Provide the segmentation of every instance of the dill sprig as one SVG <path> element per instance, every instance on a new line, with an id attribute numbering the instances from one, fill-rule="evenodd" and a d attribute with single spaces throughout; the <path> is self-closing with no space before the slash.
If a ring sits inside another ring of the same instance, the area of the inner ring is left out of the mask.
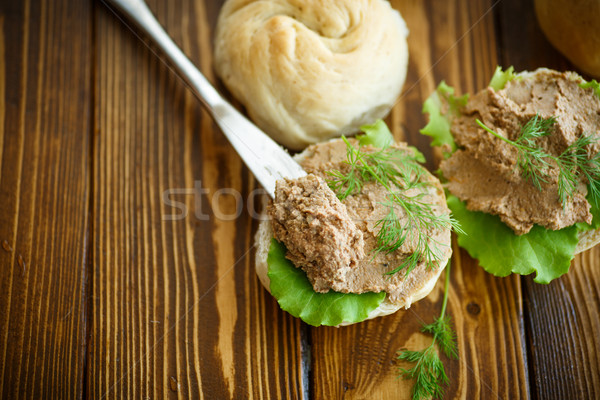
<path id="1" fill-rule="evenodd" d="M 418 162 L 418 155 L 391 147 L 372 152 L 364 152 L 361 145 L 357 148 L 344 137 L 342 137 L 347 147 L 347 157 L 348 173 L 337 170 L 327 172 L 332 177 L 327 183 L 341 201 L 351 195 L 359 193 L 366 182 L 376 182 L 383 186 L 388 192 L 387 200 L 381 204 L 387 208 L 386 216 L 374 224 L 378 228 L 376 252 L 392 253 L 397 250 L 405 243 L 414 244 L 415 251 L 398 266 L 386 274 L 394 274 L 406 268 L 406 276 L 416 267 L 421 260 L 425 260 L 427 267 L 433 267 L 435 262 L 442 258 L 441 243 L 428 236 L 428 231 L 432 229 L 460 229 L 458 222 L 449 215 L 436 215 L 431 204 L 424 202 L 424 193 L 409 195 L 407 190 L 426 186 L 430 183 L 420 181 L 425 170 Z M 398 216 L 398 210 L 403 210 L 406 218 L 403 223 Z"/>
<path id="2" fill-rule="evenodd" d="M 560 203 L 565 207 L 566 203 L 576 192 L 580 176 L 584 176 L 588 182 L 588 187 L 595 200 L 600 199 L 600 152 L 589 158 L 587 148 L 596 143 L 597 139 L 590 135 L 582 135 L 558 156 L 546 152 L 536 144 L 536 139 L 550 135 L 556 120 L 553 116 L 545 119 L 537 114 L 522 127 L 520 136 L 513 141 L 495 132 L 478 119 L 476 121 L 478 125 L 486 131 L 515 147 L 518 151 L 517 165 L 523 178 L 533 184 L 538 190 L 542 191 L 542 183 L 547 183 L 550 176 L 549 172 L 554 165 L 558 170 L 558 196 Z"/>
<path id="3" fill-rule="evenodd" d="M 399 360 L 415 364 L 410 369 L 400 368 L 400 375 L 405 379 L 411 379 L 415 381 L 412 392 L 412 399 L 416 400 L 434 398 L 441 398 L 443 395 L 443 386 L 448 384 L 449 380 L 445 372 L 444 366 L 436 349 L 436 345 L 448 358 L 457 359 L 458 355 L 456 341 L 456 334 L 452 328 L 450 316 L 445 315 L 449 289 L 450 265 L 446 267 L 445 287 L 442 308 L 439 318 L 435 319 L 433 323 L 429 324 L 424 324 L 421 330 L 422 332 L 431 334 L 433 337 L 432 343 L 426 348 L 420 351 L 402 350 L 398 356 Z"/>
<path id="4" fill-rule="evenodd" d="M 424 185 L 419 180 L 423 171 L 421 166 L 416 161 L 418 156 L 408 154 L 398 149 L 389 147 L 373 152 L 368 153 L 360 151 L 361 146 L 357 149 L 342 135 L 342 139 L 346 145 L 347 158 L 346 163 L 349 167 L 349 171 L 345 173 L 335 170 L 326 172 L 333 178 L 328 180 L 328 184 L 340 200 L 344 199 L 361 191 L 364 183 L 375 180 L 387 187 L 391 184 L 399 183 L 406 189 Z"/>

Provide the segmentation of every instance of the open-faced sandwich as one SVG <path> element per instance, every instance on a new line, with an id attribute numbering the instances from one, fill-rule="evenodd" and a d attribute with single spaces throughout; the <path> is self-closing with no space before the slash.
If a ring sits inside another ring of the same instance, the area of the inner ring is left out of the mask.
<path id="1" fill-rule="evenodd" d="M 449 192 L 448 205 L 464 231 L 458 233 L 458 243 L 488 271 L 498 276 L 536 273 L 535 282 L 546 283 L 567 272 L 574 255 L 600 242 L 600 86 L 596 81 L 586 82 L 577 74 L 570 72 L 565 73 L 544 69 L 516 74 L 511 67 L 505 72 L 498 68 L 487 88 L 472 96 L 454 96 L 454 89 L 442 82 L 424 105 L 424 112 L 429 113 L 429 123 L 421 132 L 434 138 L 432 145 L 441 147 L 446 156 L 439 166 Z"/>
<path id="2" fill-rule="evenodd" d="M 342 138 L 311 146 L 295 157 L 308 173 L 303 179 L 278 181 L 274 200 L 267 208 L 269 219 L 261 222 L 257 233 L 256 271 L 262 283 L 278 301 L 282 309 L 312 325 L 345 325 L 392 313 L 426 296 L 431 290 L 451 255 L 450 232 L 455 223 L 451 217 L 440 182 L 420 165 L 424 158 L 417 150 L 402 143 L 395 143 L 386 125 L 380 120 L 373 125 L 362 127 L 365 134 L 353 139 Z"/>

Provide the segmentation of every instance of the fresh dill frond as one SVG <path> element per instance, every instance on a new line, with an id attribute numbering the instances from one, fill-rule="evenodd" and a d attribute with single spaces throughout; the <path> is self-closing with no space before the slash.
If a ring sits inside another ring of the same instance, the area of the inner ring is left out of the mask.
<path id="1" fill-rule="evenodd" d="M 362 188 L 364 180 L 358 167 L 358 161 L 357 154 L 353 151 L 352 147 L 345 137 L 341 137 L 347 145 L 347 163 L 349 166 L 349 171 L 345 173 L 337 170 L 327 171 L 327 174 L 333 177 L 327 181 L 328 185 L 336 194 L 339 199 L 343 200 L 349 196 L 360 192 Z"/>
<path id="2" fill-rule="evenodd" d="M 433 398 L 441 398 L 443 395 L 443 385 L 447 385 L 449 381 L 445 371 L 443 363 L 436 349 L 436 345 L 449 358 L 454 359 L 458 359 L 458 354 L 456 342 L 456 332 L 452 329 L 450 316 L 445 315 L 447 303 L 449 288 L 450 264 L 446 268 L 446 273 L 444 295 L 442 309 L 439 318 L 436 318 L 432 324 L 427 324 L 422 327 L 422 332 L 431 334 L 433 337 L 432 343 L 426 348 L 420 351 L 404 350 L 400 351 L 398 357 L 399 360 L 414 364 L 411 369 L 399 368 L 400 376 L 406 379 L 410 379 L 414 380 L 414 384 L 412 392 L 412 399 L 417 400 Z"/>
<path id="3" fill-rule="evenodd" d="M 435 341 L 433 341 L 431 345 L 425 349 L 420 351 L 414 351 L 404 350 L 398 357 L 398 359 L 404 361 L 415 364 L 411 369 L 400 369 L 401 375 L 406 379 L 410 379 L 415 380 L 412 393 L 412 399 L 416 400 L 434 398 L 441 398 L 443 394 L 442 385 L 448 384 L 449 380 L 445 372 L 443 364 L 434 347 Z"/>
<path id="4" fill-rule="evenodd" d="M 529 120 L 522 128 L 521 134 L 519 138 L 517 139 L 517 143 L 524 143 L 532 147 L 536 146 L 533 140 L 542 137 L 547 136 L 551 134 L 551 130 L 556 122 L 556 118 L 554 116 L 544 119 L 538 114 L 537 114 Z"/>
<path id="5" fill-rule="evenodd" d="M 436 335 L 437 343 L 440 348 L 448 358 L 458 358 L 456 343 L 456 334 L 452 328 L 450 322 L 450 317 L 446 315 L 436 319 L 432 324 L 424 325 L 422 331 L 434 335 Z"/>
<path id="6" fill-rule="evenodd" d="M 536 143 L 536 139 L 550 135 L 556 120 L 553 116 L 545 119 L 537 114 L 522 127 L 520 136 L 513 141 L 495 132 L 478 119 L 476 121 L 478 125 L 486 131 L 515 147 L 518 152 L 517 165 L 522 177 L 533 184 L 538 190 L 542 191 L 542 183 L 548 183 L 551 168 L 555 166 L 558 170 L 558 199 L 564 207 L 569 199 L 573 197 L 577 189 L 580 175 L 584 176 L 588 182 L 590 192 L 595 199 L 600 199 L 600 157 L 599 152 L 589 158 L 587 149 L 599 140 L 590 135 L 582 135 L 558 156 L 546 152 Z"/>
<path id="7" fill-rule="evenodd" d="M 449 215 L 436 215 L 431 204 L 423 202 L 424 193 L 410 196 L 406 192 L 411 189 L 424 187 L 430 183 L 421 181 L 425 170 L 419 163 L 420 153 L 389 147 L 377 151 L 369 152 L 364 151 L 362 146 L 356 147 L 344 137 L 341 137 L 347 147 L 347 158 L 345 162 L 348 166 L 346 171 L 333 170 L 326 173 L 332 178 L 327 181 L 329 186 L 341 200 L 358 193 L 367 182 L 377 182 L 388 191 L 387 201 L 381 204 L 388 210 L 385 216 L 374 224 L 378 228 L 376 252 L 392 253 L 397 250 L 405 243 L 410 243 L 415 251 L 398 266 L 386 274 L 394 274 L 405 269 L 407 275 L 424 259 L 428 267 L 433 267 L 435 262 L 441 259 L 443 255 L 440 249 L 443 245 L 427 235 L 431 229 L 460 229 L 458 222 Z M 399 213 L 401 209 L 406 217 L 404 223 L 400 218 Z"/>
<path id="8" fill-rule="evenodd" d="M 428 267 L 432 267 L 436 261 L 440 260 L 443 256 L 441 249 L 445 245 L 428 236 L 431 229 L 437 230 L 452 228 L 462 232 L 457 221 L 448 214 L 436 215 L 431 205 L 421 201 L 423 193 L 412 196 L 407 196 L 402 193 L 393 193 L 389 195 L 388 202 L 384 204 L 388 210 L 388 214 L 374 225 L 380 228 L 377 238 L 378 251 L 389 253 L 396 251 L 408 240 L 414 247 L 414 252 L 404 259 L 402 263 L 386 274 L 392 275 L 404 269 L 407 276 L 423 259 Z M 395 208 L 400 207 L 404 212 L 406 222 L 402 224 L 396 215 Z"/>
<path id="9" fill-rule="evenodd" d="M 595 200 L 600 200 L 600 153 L 596 153 L 590 158 L 588 155 L 588 148 L 597 143 L 598 139 L 590 135 L 582 135 L 563 152 L 558 158 L 560 163 L 565 171 L 565 175 L 564 179 L 567 192 L 566 193 L 572 195 L 576 189 L 579 176 L 582 173 L 588 182 L 588 189 Z M 559 177 L 559 186 L 560 184 L 560 175 Z"/>

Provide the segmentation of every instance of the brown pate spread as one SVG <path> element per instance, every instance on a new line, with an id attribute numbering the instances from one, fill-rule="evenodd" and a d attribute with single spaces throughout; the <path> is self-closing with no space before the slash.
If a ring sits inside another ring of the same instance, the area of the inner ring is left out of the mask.
<path id="1" fill-rule="evenodd" d="M 376 236 L 380 227 L 375 224 L 387 214 L 387 208 L 381 204 L 387 201 L 388 191 L 380 185 L 372 182 L 366 183 L 360 192 L 340 201 L 324 181 L 331 178 L 325 171 L 337 170 L 347 173 L 346 145 L 341 139 L 311 146 L 305 152 L 305 156 L 300 163 L 310 175 L 297 180 L 280 180 L 277 184 L 274 202 L 268 207 L 275 238 L 284 243 L 288 250 L 286 257 L 305 271 L 315 291 L 326 292 L 331 289 L 342 293 L 387 292 L 390 301 L 394 302 L 408 298 L 411 292 L 420 288 L 436 272 L 422 260 L 408 276 L 402 271 L 392 275 L 385 274 L 400 265 L 404 259 L 414 252 L 416 243 L 407 241 L 396 251 L 389 254 L 375 251 L 377 244 Z M 449 214 L 444 194 L 438 179 L 425 172 L 420 179 L 432 184 L 409 190 L 405 194 L 412 196 L 420 192 L 424 193 L 423 201 L 431 204 L 435 215 Z M 442 257 L 436 268 L 444 265 L 451 253 L 449 229 L 441 230 L 430 229 L 427 233 L 430 246 L 437 246 Z M 395 209 L 402 224 L 406 218 L 403 210 Z M 408 151 L 405 144 L 395 144 L 397 148 Z M 362 151 L 375 151 L 373 147 L 365 146 Z M 357 140 L 350 139 L 352 144 L 357 145 Z"/>
<path id="2" fill-rule="evenodd" d="M 443 174 L 449 181 L 449 191 L 465 202 L 469 210 L 495 214 L 518 235 L 526 233 L 536 224 L 555 231 L 579 222 L 591 222 L 590 204 L 586 201 L 587 185 L 585 178 L 580 179 L 576 193 L 562 205 L 558 195 L 558 167 L 551 168 L 546 183 L 542 182 L 542 191 L 521 176 L 517 163 L 518 151 L 515 147 L 490 134 L 477 125 L 476 118 L 499 134 L 514 141 L 520 136 L 522 127 L 537 114 L 545 119 L 553 116 L 557 119 L 550 135 L 537 139 L 536 144 L 547 153 L 558 156 L 582 135 L 600 135 L 600 100 L 591 89 L 582 89 L 578 84 L 583 81 L 576 74 L 541 70 L 529 77 L 508 82 L 503 90 L 496 91 L 489 87 L 472 96 L 457 118 L 452 123 L 451 132 L 460 149 L 440 164 Z M 595 144 L 588 151 L 591 156 L 599 151 L 599 145 Z"/>

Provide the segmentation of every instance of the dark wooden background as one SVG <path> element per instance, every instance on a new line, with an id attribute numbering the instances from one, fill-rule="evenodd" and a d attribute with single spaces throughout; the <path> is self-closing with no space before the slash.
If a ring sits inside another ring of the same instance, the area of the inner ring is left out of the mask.
<path id="1" fill-rule="evenodd" d="M 279 310 L 277 304 L 260 285 L 253 271 L 253 236 L 257 223 L 245 209 L 235 221 L 215 217 L 215 212 L 234 213 L 237 205 L 231 196 L 214 196 L 220 188 L 235 188 L 245 200 L 258 185 L 185 85 L 98 0 L 5 0 L 0 3 L 0 397 L 4 398 L 277 398 L 408 398 L 412 383 L 397 379 L 396 351 L 402 347 L 419 348 L 431 340 L 417 332 L 421 321 L 430 322 L 441 306 L 441 285 L 426 299 L 404 312 L 345 328 L 311 328 Z M 455 248 L 449 306 L 458 334 L 460 361 L 446 361 L 450 381 L 445 398 L 600 399 L 600 248 L 575 257 L 570 273 L 546 286 L 535 284 L 530 277 L 496 278 L 484 272 L 465 252 Z M 563 70 L 574 68 L 549 46 L 538 28 L 530 0 L 392 0 L 392 6 L 401 11 L 410 29 L 410 62 L 404 93 L 387 120 L 397 138 L 417 145 L 435 167 L 427 139 L 417 133 L 425 123 L 420 106 L 442 78 L 466 93 L 485 87 L 496 64 L 524 69 L 546 66 Z M 212 69 L 212 36 L 222 0 L 151 0 L 150 7 L 174 39 L 211 80 L 224 92 Z M 193 189 L 196 184 L 209 191 L 203 195 L 177 194 L 169 197 L 188 206 L 187 218 L 167 221 L 164 216 L 178 211 L 161 200 L 166 189 Z"/>

